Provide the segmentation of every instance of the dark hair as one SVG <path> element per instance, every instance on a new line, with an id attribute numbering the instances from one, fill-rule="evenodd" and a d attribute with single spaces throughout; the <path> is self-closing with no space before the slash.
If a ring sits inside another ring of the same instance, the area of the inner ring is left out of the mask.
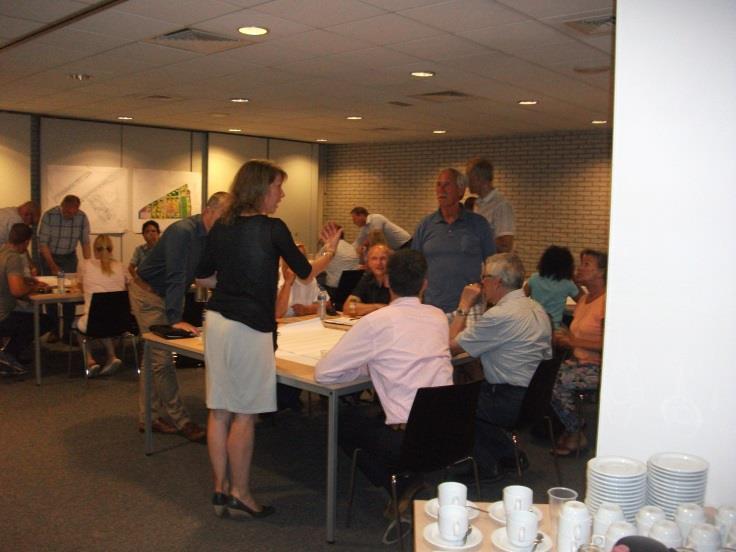
<path id="1" fill-rule="evenodd" d="M 17 223 L 12 225 L 8 237 L 8 242 L 13 245 L 19 245 L 31 239 L 33 234 L 31 228 L 27 225 L 23 223 Z"/>
<path id="2" fill-rule="evenodd" d="M 160 233 L 160 227 L 157 221 L 153 220 L 149 220 L 145 222 L 144 222 L 142 226 L 142 233 L 145 233 L 147 227 L 152 226 Z"/>
<path id="3" fill-rule="evenodd" d="M 61 204 L 64 205 L 74 205 L 78 208 L 81 204 L 81 201 L 79 197 L 75 195 L 70 194 L 65 196 L 62 200 Z"/>
<path id="4" fill-rule="evenodd" d="M 246 211 L 257 212 L 261 207 L 262 202 L 268 191 L 270 185 L 280 176 L 285 181 L 288 173 L 270 160 L 254 159 L 242 165 L 235 177 L 230 189 L 233 198 L 232 202 L 223 217 L 225 223 L 232 224 L 241 212 Z"/>
<path id="5" fill-rule="evenodd" d="M 608 258 L 607 253 L 591 249 L 583 249 L 580 254 L 581 260 L 585 256 L 589 256 L 594 258 L 598 267 L 603 273 L 603 278 L 604 282 L 607 282 L 607 262 Z"/>
<path id="6" fill-rule="evenodd" d="M 357 206 L 352 209 L 350 213 L 359 215 L 366 216 L 369 214 L 366 208 L 359 206 Z"/>
<path id="7" fill-rule="evenodd" d="M 574 259 L 570 251 L 567 247 L 552 245 L 547 248 L 542 255 L 538 263 L 537 268 L 540 276 L 555 280 L 572 279 L 574 271 Z"/>
<path id="8" fill-rule="evenodd" d="M 469 160 L 466 166 L 466 173 L 470 176 L 476 176 L 485 181 L 493 181 L 494 169 L 493 165 L 489 160 L 482 158 L 474 158 Z"/>
<path id="9" fill-rule="evenodd" d="M 466 198 L 464 202 L 464 208 L 468 211 L 473 211 L 477 200 L 477 196 L 473 196 L 471 195 Z"/>
<path id="10" fill-rule="evenodd" d="M 401 249 L 390 256 L 387 263 L 387 274 L 389 278 L 389 285 L 394 294 L 401 297 L 418 296 L 420 292 L 427 273 L 427 263 L 422 253 L 418 251 L 409 249 Z"/>

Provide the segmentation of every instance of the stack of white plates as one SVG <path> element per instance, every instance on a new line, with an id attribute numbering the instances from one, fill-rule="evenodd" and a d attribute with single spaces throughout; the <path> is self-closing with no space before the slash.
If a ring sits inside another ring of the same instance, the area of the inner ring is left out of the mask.
<path id="1" fill-rule="evenodd" d="M 653 455 L 647 462 L 648 470 L 648 503 L 662 508 L 671 520 L 677 507 L 680 503 L 696 503 L 703 506 L 707 483 L 707 473 L 709 465 L 707 461 L 694 455 L 670 452 Z"/>
<path id="2" fill-rule="evenodd" d="M 647 466 L 642 462 L 625 457 L 612 456 L 592 458 L 588 463 L 586 473 L 587 483 L 587 491 L 585 503 L 594 515 L 602 503 L 614 503 L 621 506 L 627 521 L 633 522 L 639 509 L 646 504 L 647 492 Z"/>

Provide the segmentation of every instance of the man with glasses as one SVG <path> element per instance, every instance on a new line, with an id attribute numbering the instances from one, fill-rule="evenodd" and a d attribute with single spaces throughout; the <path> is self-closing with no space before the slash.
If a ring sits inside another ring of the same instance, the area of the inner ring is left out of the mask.
<path id="1" fill-rule="evenodd" d="M 84 212 L 80 210 L 81 199 L 74 195 L 68 195 L 63 198 L 60 206 L 53 207 L 44 213 L 41 219 L 38 231 L 38 239 L 42 270 L 44 275 L 56 275 L 61 272 L 68 273 L 76 273 L 78 262 L 76 250 L 77 244 L 81 244 L 83 257 L 88 260 L 91 256 L 89 220 Z M 74 317 L 75 305 L 71 303 L 63 303 L 63 341 L 68 343 L 68 338 Z M 47 339 L 48 344 L 58 341 L 59 337 L 56 333 L 58 326 L 58 316 L 55 304 L 47 311 L 52 324 L 52 329 Z"/>
<path id="2" fill-rule="evenodd" d="M 465 352 L 481 360 L 484 378 L 480 393 L 476 415 L 476 459 L 486 473 L 497 474 L 499 469 L 514 465 L 514 446 L 504 428 L 512 427 L 516 422 L 528 386 L 540 362 L 552 357 L 550 319 L 541 305 L 525 295 L 522 288 L 525 270 L 519 257 L 512 253 L 501 253 L 488 258 L 485 263 L 481 284 L 469 284 L 463 289 L 455 316 L 450 326 L 450 348 L 454 355 Z M 466 318 L 472 306 L 479 300 L 493 304 L 470 328 L 466 328 Z"/>

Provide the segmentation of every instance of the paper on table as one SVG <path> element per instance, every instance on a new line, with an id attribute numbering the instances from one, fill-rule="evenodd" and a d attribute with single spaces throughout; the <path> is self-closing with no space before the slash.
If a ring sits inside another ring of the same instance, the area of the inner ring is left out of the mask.
<path id="1" fill-rule="evenodd" d="M 320 318 L 278 326 L 278 348 L 276 352 L 276 357 L 297 362 L 311 366 L 315 366 L 322 356 L 322 351 L 329 350 L 336 344 L 345 333 L 344 331 L 336 330 L 323 327 Z"/>

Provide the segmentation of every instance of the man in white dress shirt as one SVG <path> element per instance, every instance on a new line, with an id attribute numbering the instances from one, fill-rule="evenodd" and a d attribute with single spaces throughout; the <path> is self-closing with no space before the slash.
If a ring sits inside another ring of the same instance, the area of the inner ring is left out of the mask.
<path id="1" fill-rule="evenodd" d="M 315 379 L 322 384 L 351 381 L 360 376 L 369 374 L 383 409 L 377 405 L 363 406 L 346 410 L 341 420 L 340 445 L 350 456 L 357 447 L 367 453 L 359 455 L 359 466 L 373 484 L 390 490 L 389 476 L 398 464 L 403 433 L 417 390 L 422 387 L 452 385 L 452 367 L 447 338 L 448 332 L 447 318 L 437 307 L 422 304 L 419 298 L 426 285 L 427 263 L 419 251 L 404 249 L 393 254 L 388 261 L 387 271 L 391 297 L 391 304 L 362 318 L 315 367 Z M 408 504 L 407 495 L 415 493 L 421 486 L 420 478 L 408 481 L 399 490 L 400 504 Z"/>
<path id="2" fill-rule="evenodd" d="M 541 305 L 525 295 L 522 288 L 525 272 L 524 267 L 519 257 L 512 253 L 500 253 L 486 259 L 481 284 L 469 284 L 463 289 L 456 314 L 450 326 L 450 348 L 454 354 L 465 352 L 481 360 L 484 377 L 480 392 L 476 414 L 476 434 L 475 457 L 484 473 L 492 474 L 514 462 L 513 444 L 505 430 L 515 424 L 528 386 L 540 362 L 552 358 L 551 339 L 551 320 Z M 469 328 L 465 328 L 468 311 L 480 298 L 481 293 L 484 300 L 494 304 Z"/>
<path id="3" fill-rule="evenodd" d="M 481 157 L 469 160 L 466 167 L 466 174 L 470 191 L 479 196 L 474 205 L 474 211 L 487 219 L 494 234 L 497 253 L 512 251 L 515 231 L 515 220 L 512 206 L 503 196 L 499 190 L 494 188 L 493 183 L 494 168 L 491 162 Z"/>

